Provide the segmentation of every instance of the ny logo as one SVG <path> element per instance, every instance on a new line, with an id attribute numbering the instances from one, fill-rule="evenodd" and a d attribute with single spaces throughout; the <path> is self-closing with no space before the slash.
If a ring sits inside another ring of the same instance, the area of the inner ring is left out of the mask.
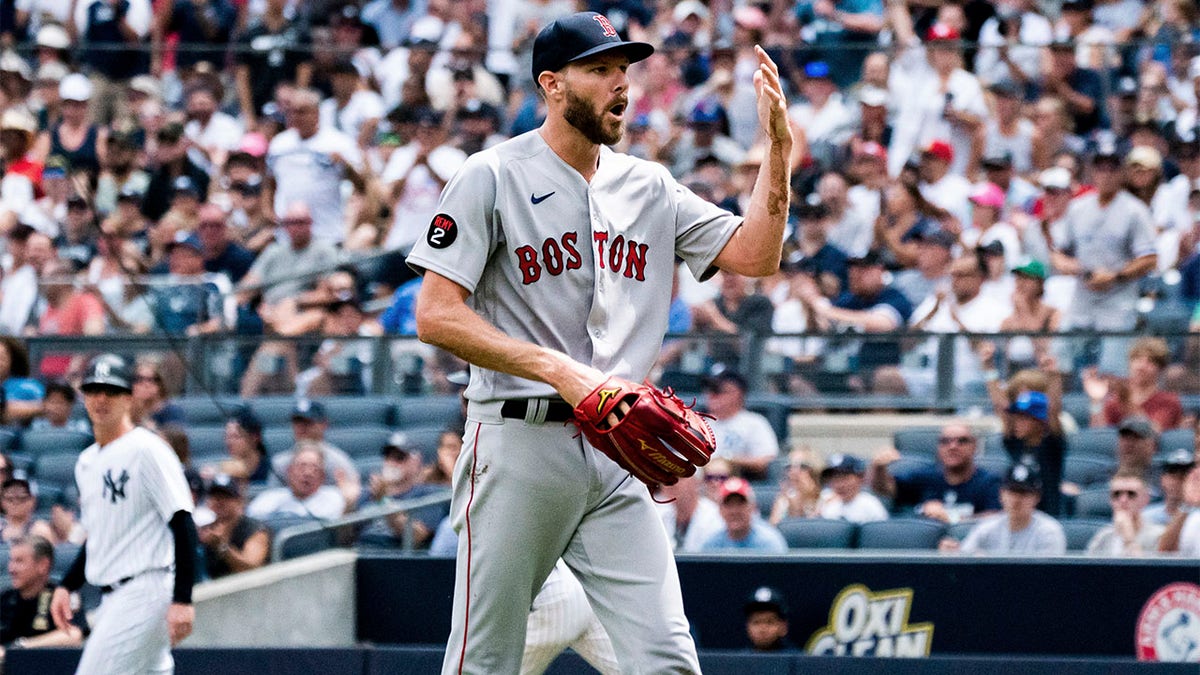
<path id="1" fill-rule="evenodd" d="M 105 361 L 98 361 L 94 367 L 94 374 L 98 377 L 109 377 L 111 374 L 111 368 L 109 363 Z"/>
<path id="2" fill-rule="evenodd" d="M 617 32 L 608 19 L 602 15 L 596 15 L 591 17 L 598 22 L 602 28 L 605 37 L 613 37 L 617 36 Z"/>
<path id="3" fill-rule="evenodd" d="M 129 476 L 126 470 L 122 469 L 121 474 L 114 480 L 111 468 L 105 472 L 104 479 L 103 496 L 108 499 L 114 504 L 120 499 L 126 499 L 125 488 Z"/>

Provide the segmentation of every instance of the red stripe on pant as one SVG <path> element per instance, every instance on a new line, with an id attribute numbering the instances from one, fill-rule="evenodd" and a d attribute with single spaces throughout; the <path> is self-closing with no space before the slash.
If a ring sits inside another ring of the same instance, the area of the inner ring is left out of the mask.
<path id="1" fill-rule="evenodd" d="M 471 574 L 472 552 L 471 525 L 470 514 L 474 496 L 476 476 L 478 438 L 480 426 L 477 424 L 472 446 L 472 463 L 470 477 L 470 492 L 465 513 L 465 524 L 467 543 L 466 580 L 464 622 L 462 643 L 458 673 L 462 674 L 465 662 L 465 654 L 467 646 L 469 623 L 471 588 Z"/>

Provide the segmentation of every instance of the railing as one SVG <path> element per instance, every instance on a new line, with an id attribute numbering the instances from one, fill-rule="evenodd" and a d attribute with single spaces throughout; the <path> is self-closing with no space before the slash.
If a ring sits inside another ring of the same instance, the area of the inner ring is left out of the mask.
<path id="1" fill-rule="evenodd" d="M 400 513 L 425 507 L 449 503 L 451 496 L 448 490 L 440 493 L 409 499 L 395 501 L 380 505 L 371 505 L 335 520 L 323 521 L 316 520 L 286 527 L 273 534 L 271 562 L 278 562 L 284 559 L 284 553 L 288 543 L 300 537 L 323 533 L 335 538 L 345 529 Z M 401 538 L 400 551 L 412 552 L 414 547 L 412 523 L 411 518 L 405 525 Z"/>
<path id="2" fill-rule="evenodd" d="M 974 350 L 984 340 L 997 344 L 995 365 L 1003 376 L 1036 365 L 1035 355 L 1043 351 L 1055 357 L 1068 392 L 1080 390 L 1080 372 L 1095 365 L 1107 372 L 1124 373 L 1127 347 L 1138 337 L 1154 336 L 1166 339 L 1171 350 L 1172 373 L 1186 380 L 1183 391 L 1199 386 L 1200 372 L 1200 333 L 1188 333 L 1185 324 L 1167 330 L 1115 332 L 952 334 L 922 332 L 728 335 L 697 333 L 667 335 L 665 343 L 676 355 L 655 367 L 654 380 L 688 394 L 700 392 L 702 379 L 719 366 L 734 368 L 746 375 L 755 395 L 830 401 L 830 407 L 845 399 L 862 401 L 876 397 L 888 407 L 912 409 L 959 409 L 987 403 L 982 367 Z M 29 337 L 27 341 L 35 377 L 45 355 L 72 356 L 77 364 L 90 355 L 108 350 L 132 357 L 155 357 L 173 364 L 180 393 L 191 396 L 295 394 L 295 374 L 322 368 L 337 386 L 326 394 L 417 396 L 458 391 L 443 376 L 462 367 L 462 362 L 411 337 L 319 336 L 279 337 L 232 335 L 174 337 L 161 336 Z M 255 391 L 245 387 L 248 377 L 271 377 L 274 389 L 264 385 Z"/>

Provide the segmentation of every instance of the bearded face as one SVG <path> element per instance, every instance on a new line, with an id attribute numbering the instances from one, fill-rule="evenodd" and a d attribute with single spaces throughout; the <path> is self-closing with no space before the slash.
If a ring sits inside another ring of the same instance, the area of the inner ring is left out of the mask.
<path id="1" fill-rule="evenodd" d="M 604 145 L 613 145 L 619 142 L 623 136 L 625 127 L 624 114 L 627 104 L 627 98 L 622 94 L 599 110 L 596 105 L 567 88 L 565 93 L 567 104 L 563 118 L 592 143 Z"/>

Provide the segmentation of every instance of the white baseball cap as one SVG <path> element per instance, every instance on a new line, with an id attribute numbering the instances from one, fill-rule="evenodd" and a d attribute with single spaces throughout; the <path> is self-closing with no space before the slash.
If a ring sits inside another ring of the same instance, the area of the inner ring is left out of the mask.
<path id="1" fill-rule="evenodd" d="M 70 47 L 70 38 L 65 28 L 57 24 L 46 24 L 39 29 L 36 35 L 36 46 L 56 49 L 66 49 Z"/>
<path id="2" fill-rule="evenodd" d="M 91 82 L 86 76 L 78 73 L 73 73 L 64 78 L 60 83 L 59 88 L 59 94 L 61 99 L 71 101 L 84 102 L 89 101 L 92 95 L 93 89 Z"/>
<path id="3" fill-rule="evenodd" d="M 1066 190 L 1070 188 L 1071 184 L 1071 175 L 1070 171 L 1062 167 L 1053 167 L 1043 170 L 1039 175 L 1039 183 L 1045 189 L 1053 189 Z"/>
<path id="4" fill-rule="evenodd" d="M 1189 78 L 1194 80 L 1195 79 L 1200 78 L 1200 55 L 1192 59 L 1189 64 L 1188 73 Z"/>
<path id="5" fill-rule="evenodd" d="M 694 15 L 703 20 L 707 20 L 710 16 L 708 8 L 702 3 L 697 0 L 684 0 L 674 7 L 673 18 L 675 22 L 681 22 L 689 16 Z"/>

